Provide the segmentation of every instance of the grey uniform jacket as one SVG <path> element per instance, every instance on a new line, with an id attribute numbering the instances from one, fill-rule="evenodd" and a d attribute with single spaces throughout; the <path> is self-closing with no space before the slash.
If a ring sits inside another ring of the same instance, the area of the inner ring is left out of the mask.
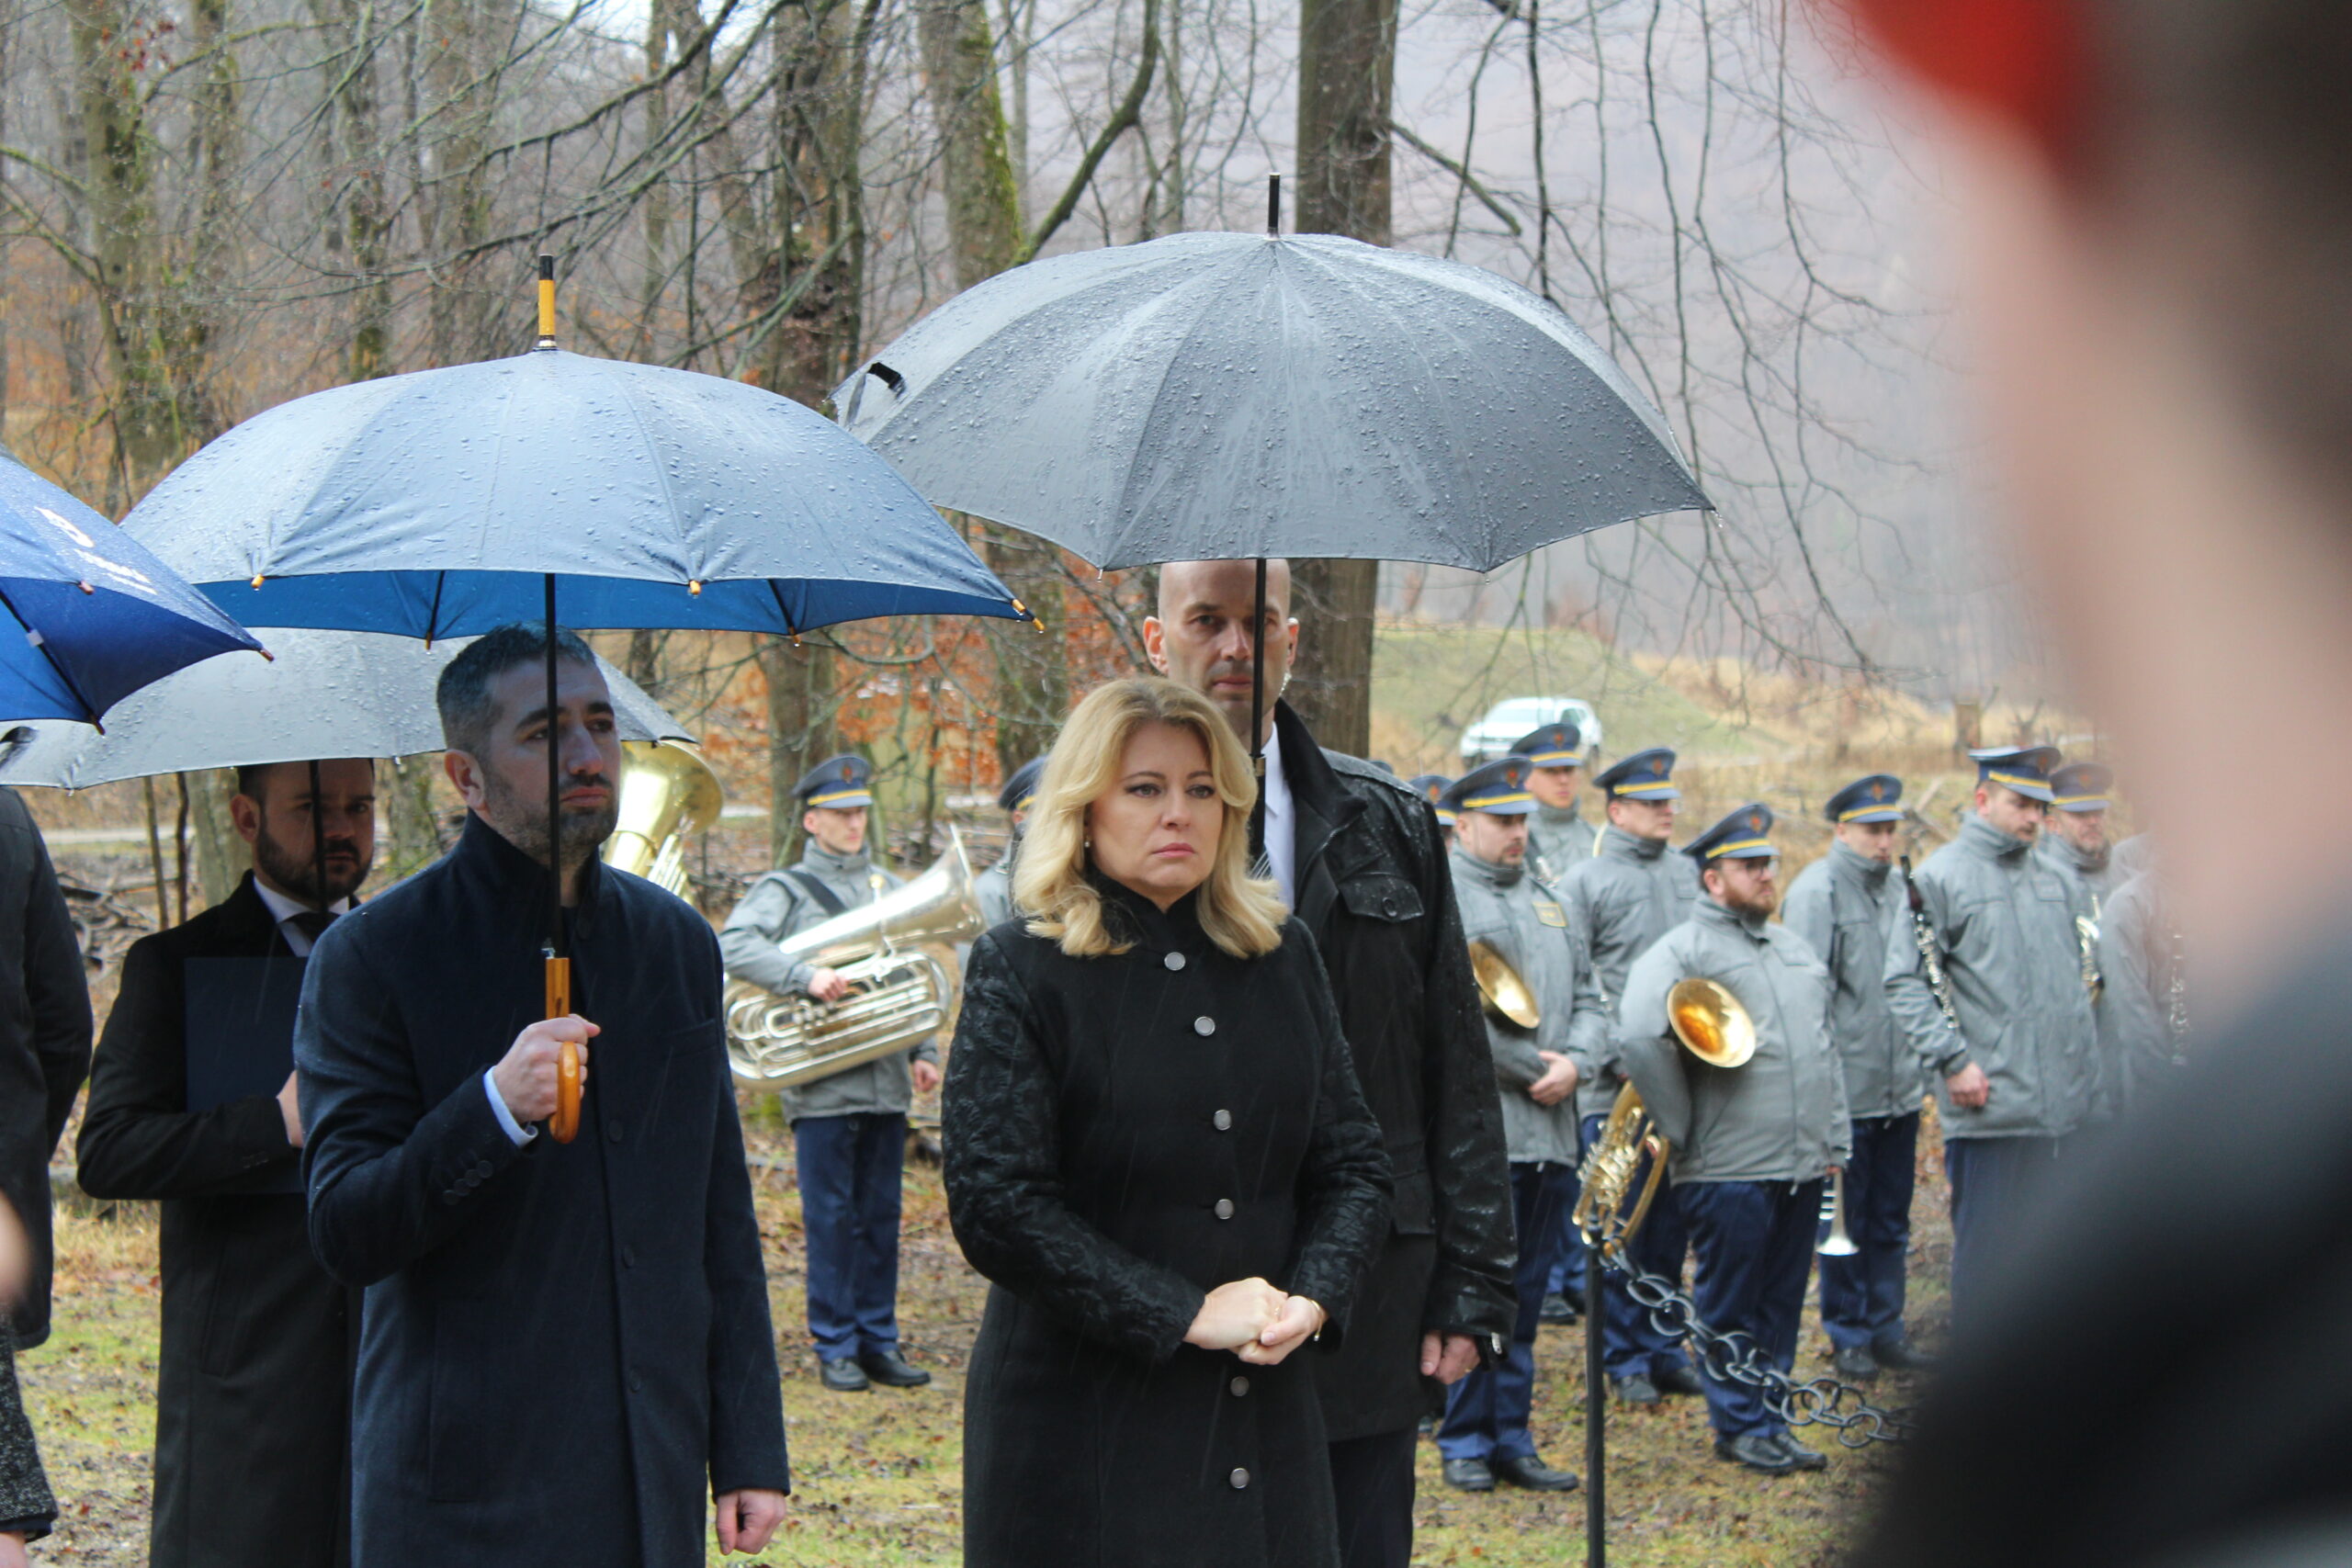
<path id="1" fill-rule="evenodd" d="M 754 983 L 778 994 L 804 994 L 812 966 L 786 963 L 777 948 L 779 942 L 833 917 L 789 874 L 773 871 L 755 882 L 730 915 L 720 933 L 720 947 L 728 976 Z M 885 1056 L 779 1096 L 786 1120 L 854 1114 L 906 1112 L 912 1101 L 910 1059 L 938 1060 L 935 1042 L 927 1038 L 909 1052 Z M 903 880 L 872 865 L 869 854 L 841 858 L 811 842 L 795 869 L 812 874 L 838 897 L 845 911 L 865 906 Z"/>
<path id="2" fill-rule="evenodd" d="M 1889 1006 L 1885 984 L 1886 947 L 1891 931 L 1907 936 L 1909 928 L 1894 926 L 1894 915 L 1907 908 L 1900 878 L 1888 867 L 1834 841 L 1826 854 L 1799 873 L 1783 903 L 1781 920 L 1808 943 L 1828 969 L 1834 987 L 1829 1029 L 1841 1060 L 1849 1111 L 1857 1119 L 1897 1116 L 1918 1111 L 1926 1085 L 1917 1055 Z"/>
<path id="3" fill-rule="evenodd" d="M 2069 842 L 2045 829 L 2039 836 L 2035 852 L 2055 871 L 2072 879 L 2085 892 L 2086 907 L 2093 902 L 2100 908 L 2129 875 L 2116 864 L 2113 848 L 2095 857 L 2086 856 Z"/>
<path id="4" fill-rule="evenodd" d="M 2105 987 L 2097 1009 L 2100 1043 L 2109 1082 L 2116 1090 L 2119 1111 L 2180 1074 L 2187 1055 L 2187 976 L 2178 974 L 2184 959 L 2167 902 L 2167 889 L 2152 870 L 2132 877 L 2115 891 L 2101 920 L 2100 965 Z M 2181 1018 L 2176 1025 L 2173 992 L 2177 976 L 2181 987 Z"/>
<path id="5" fill-rule="evenodd" d="M 1610 1029 L 1583 933 L 1552 888 L 1520 868 L 1492 865 L 1457 848 L 1449 858 L 1466 942 L 1487 942 L 1527 984 L 1539 1010 L 1539 1024 L 1532 1033 L 1488 1012 L 1484 1021 L 1499 1086 L 1507 1155 L 1510 1161 L 1573 1164 L 1579 1156 L 1579 1135 L 1574 1095 L 1547 1108 L 1525 1092 L 1547 1069 L 1538 1052 L 1564 1054 L 1575 1063 L 1581 1080 L 1607 1055 Z"/>
<path id="6" fill-rule="evenodd" d="M 2096 1106 L 2099 1072 L 2090 998 L 2082 980 L 2075 915 L 2088 912 L 2078 888 L 2027 845 L 1971 813 L 1957 837 L 1916 869 L 1917 879 L 1951 986 L 1961 1034 L 1956 1041 L 1929 992 L 1905 900 L 1894 906 L 1887 942 L 1887 985 L 1890 1005 L 1933 1077 L 1946 1138 L 2064 1135 L 2081 1124 Z M 1990 1099 L 1980 1110 L 1954 1108 L 1942 1080 L 1973 1062 L 1990 1078 Z"/>
<path id="7" fill-rule="evenodd" d="M 1597 853 L 1576 866 L 1559 886 L 1589 941 L 1605 1004 L 1616 1013 L 1633 962 L 1668 931 L 1687 919 L 1699 894 L 1698 869 L 1689 857 L 1673 851 L 1664 842 L 1637 839 L 1611 826 L 1600 829 Z M 1580 1115 L 1606 1114 L 1625 1080 L 1615 1065 L 1613 1043 L 1600 1069 L 1580 1083 L 1577 1098 Z"/>
<path id="8" fill-rule="evenodd" d="M 1002 855 L 992 864 L 975 877 L 975 897 L 979 906 L 986 929 L 991 929 L 1012 919 L 1014 913 L 1012 887 L 1012 872 L 1019 840 L 1017 837 L 1009 840 Z"/>
<path id="9" fill-rule="evenodd" d="M 1558 886 L 1577 864 L 1591 858 L 1600 829 L 1583 819 L 1575 807 L 1558 808 L 1541 805 L 1531 819 L 1527 854 L 1528 863 L 1543 880 Z"/>
<path id="10" fill-rule="evenodd" d="M 1674 1182 L 1813 1180 L 1849 1156 L 1852 1134 L 1841 1066 L 1829 1034 L 1832 987 L 1827 970 L 1802 937 L 1763 919 L 1736 915 L 1712 899 L 1702 898 L 1689 919 L 1668 933 L 1634 963 L 1623 1000 L 1617 1043 L 1623 1065 L 1672 1150 L 1668 1168 Z M 1758 1043 L 1750 1061 L 1735 1069 L 1702 1063 L 1679 1043 L 1668 1024 L 1667 1000 L 1673 985 L 1690 976 L 1713 980 L 1728 989 L 1754 1021 Z"/>

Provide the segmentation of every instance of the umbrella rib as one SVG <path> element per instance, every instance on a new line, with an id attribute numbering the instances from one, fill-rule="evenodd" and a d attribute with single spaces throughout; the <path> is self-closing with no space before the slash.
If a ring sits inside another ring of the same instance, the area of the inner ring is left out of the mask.
<path id="1" fill-rule="evenodd" d="M 784 600 L 777 580 L 772 577 L 765 580 L 786 627 L 786 635 L 796 637 L 799 635 L 794 625 L 793 617 Z"/>
<path id="2" fill-rule="evenodd" d="M 649 461 L 661 487 L 665 508 L 675 529 L 682 559 L 687 553 L 687 541 L 682 515 L 658 446 L 636 402 L 627 378 L 607 370 L 601 372 L 618 385 L 623 404 L 644 446 Z M 683 562 L 688 580 L 697 577 L 694 563 Z"/>
<path id="3" fill-rule="evenodd" d="M 1154 427 L 1160 407 L 1170 397 L 1177 364 L 1205 326 L 1203 318 L 1196 315 L 1163 365 L 1159 384 L 1138 428 L 1137 450 L 1143 446 L 1142 434 Z M 1119 531 L 1118 548 L 1113 549 L 1106 538 L 1104 550 L 1105 559 L 1093 564 L 1105 570 L 1136 563 L 1123 560 L 1133 517 L 1137 508 L 1135 494 L 1136 470 L 1132 461 L 1118 502 L 1120 515 L 1114 524 Z M 1255 246 L 1250 251 L 1238 254 L 1229 265 L 1237 270 L 1259 254 Z M 1224 269 L 1204 272 L 1198 278 L 1184 281 L 1206 283 Z"/>

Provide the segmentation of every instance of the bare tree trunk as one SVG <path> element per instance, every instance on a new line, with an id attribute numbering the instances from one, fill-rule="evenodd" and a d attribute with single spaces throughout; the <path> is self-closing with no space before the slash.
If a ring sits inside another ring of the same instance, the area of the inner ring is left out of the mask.
<path id="1" fill-rule="evenodd" d="M 1019 190 L 1008 146 L 1007 128 L 995 70 L 993 39 L 983 0 L 918 0 L 917 29 L 930 97 L 942 149 L 942 170 L 957 287 L 968 288 L 1019 263 L 1025 249 Z"/>
<path id="2" fill-rule="evenodd" d="M 326 111 L 335 146 L 335 179 L 347 179 L 328 240 L 347 255 L 355 282 L 343 367 L 345 379 L 354 383 L 390 374 L 391 283 L 385 271 L 394 219 L 389 194 L 379 101 L 375 12 L 371 0 L 314 0 L 312 11 L 337 46 L 330 75 L 333 101 Z"/>
<path id="3" fill-rule="evenodd" d="M 1303 232 L 1335 232 L 1385 246 L 1392 238 L 1390 123 L 1396 37 L 1396 0 L 1301 0 L 1296 229 Z M 1294 562 L 1294 606 L 1302 622 L 1301 649 L 1288 697 L 1324 745 L 1359 755 L 1368 749 L 1377 561 L 1332 560 Z"/>
<path id="4" fill-rule="evenodd" d="M 833 657 L 830 650 L 806 645 L 797 649 L 785 638 L 770 637 L 761 646 L 760 661 L 767 682 L 771 802 L 770 863 L 786 865 L 797 834 L 799 815 L 794 808 L 793 789 L 808 768 L 829 752 L 832 736 Z"/>
<path id="5" fill-rule="evenodd" d="M 433 366 L 469 362 L 490 352 L 495 314 L 484 294 L 481 258 L 474 252 L 488 237 L 492 207 L 484 161 L 496 79 L 487 69 L 491 16 L 484 0 L 429 0 L 424 28 L 423 83 L 441 134 L 431 149 L 432 167 L 423 216 L 429 251 L 439 254 L 427 316 L 427 356 Z"/>

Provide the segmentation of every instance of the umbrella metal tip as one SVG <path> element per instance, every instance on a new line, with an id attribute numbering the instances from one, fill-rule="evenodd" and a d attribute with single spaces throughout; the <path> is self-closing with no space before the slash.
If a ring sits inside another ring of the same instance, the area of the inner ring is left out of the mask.
<path id="1" fill-rule="evenodd" d="M 78 588 L 86 595 L 95 593 L 94 586 L 85 580 L 77 581 Z"/>
<path id="2" fill-rule="evenodd" d="M 264 579 L 263 574 L 257 573 L 251 578 L 249 586 L 256 591 L 263 586 Z"/>
<path id="3" fill-rule="evenodd" d="M 698 580 L 690 580 L 687 585 L 691 595 L 699 596 L 702 591 L 702 582 Z"/>

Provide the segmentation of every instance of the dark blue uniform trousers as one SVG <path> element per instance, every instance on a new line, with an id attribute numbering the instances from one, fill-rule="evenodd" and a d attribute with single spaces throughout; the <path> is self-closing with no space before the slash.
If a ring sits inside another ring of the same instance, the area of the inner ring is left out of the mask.
<path id="1" fill-rule="evenodd" d="M 1951 1207 L 1954 1240 L 1950 1285 L 1955 1311 L 2014 1235 L 2018 1213 L 2064 1156 L 2066 1139 L 2046 1137 L 1947 1139 L 1944 1164 L 1951 1190 Z"/>
<path id="2" fill-rule="evenodd" d="M 1568 1234 L 1562 1219 L 1574 1203 L 1574 1172 L 1571 1167 L 1545 1162 L 1513 1162 L 1510 1167 L 1516 1228 L 1521 1243 L 1515 1272 L 1517 1312 L 1510 1350 L 1499 1369 L 1476 1368 L 1448 1389 L 1444 1416 L 1438 1432 L 1438 1446 L 1446 1459 L 1530 1458 L 1536 1454 L 1529 1430 L 1534 1380 L 1533 1347 L 1539 1330 L 1542 1303 L 1555 1258 Z"/>
<path id="3" fill-rule="evenodd" d="M 1647 1312 L 1638 1306 L 1625 1290 L 1622 1277 L 1611 1269 L 1604 1278 L 1603 1359 L 1606 1374 L 1612 1379 L 1639 1375 L 1650 1379 L 1690 1363 L 1678 1341 L 1657 1331 Z M 1662 1183 L 1642 1227 L 1626 1250 L 1629 1260 L 1640 1270 L 1679 1284 L 1690 1239 L 1675 1187 Z M 1606 1118 L 1596 1115 L 1583 1119 L 1583 1142 L 1588 1150 L 1598 1141 Z M 1650 1167 L 1645 1159 L 1640 1167 L 1631 1190 L 1637 1194 Z"/>
<path id="4" fill-rule="evenodd" d="M 900 1112 L 806 1117 L 793 1124 L 806 1235 L 807 1302 L 809 1327 L 820 1359 L 831 1359 L 894 1350 L 899 1342 L 895 1308 L 906 1119 Z"/>
<path id="5" fill-rule="evenodd" d="M 1786 1373 L 1792 1366 L 1809 1267 L 1815 1248 L 1823 1181 L 1800 1183 L 1744 1181 L 1696 1182 L 1676 1188 L 1697 1260 L 1694 1302 L 1700 1320 L 1718 1332 L 1743 1332 L 1758 1345 L 1772 1364 Z M 1699 1363 L 1711 1425 L 1721 1437 L 1785 1430 L 1753 1387 L 1710 1376 L 1703 1359 Z"/>
<path id="6" fill-rule="evenodd" d="M 1855 1119 L 1851 1123 L 1852 1153 L 1845 1167 L 1844 1189 L 1849 1235 L 1860 1250 L 1850 1258 L 1821 1258 L 1819 1296 L 1823 1322 L 1833 1345 L 1839 1348 L 1903 1345 L 1909 1213 L 1914 1193 L 1917 1139 L 1920 1117 L 1916 1111 L 1897 1116 Z"/>

